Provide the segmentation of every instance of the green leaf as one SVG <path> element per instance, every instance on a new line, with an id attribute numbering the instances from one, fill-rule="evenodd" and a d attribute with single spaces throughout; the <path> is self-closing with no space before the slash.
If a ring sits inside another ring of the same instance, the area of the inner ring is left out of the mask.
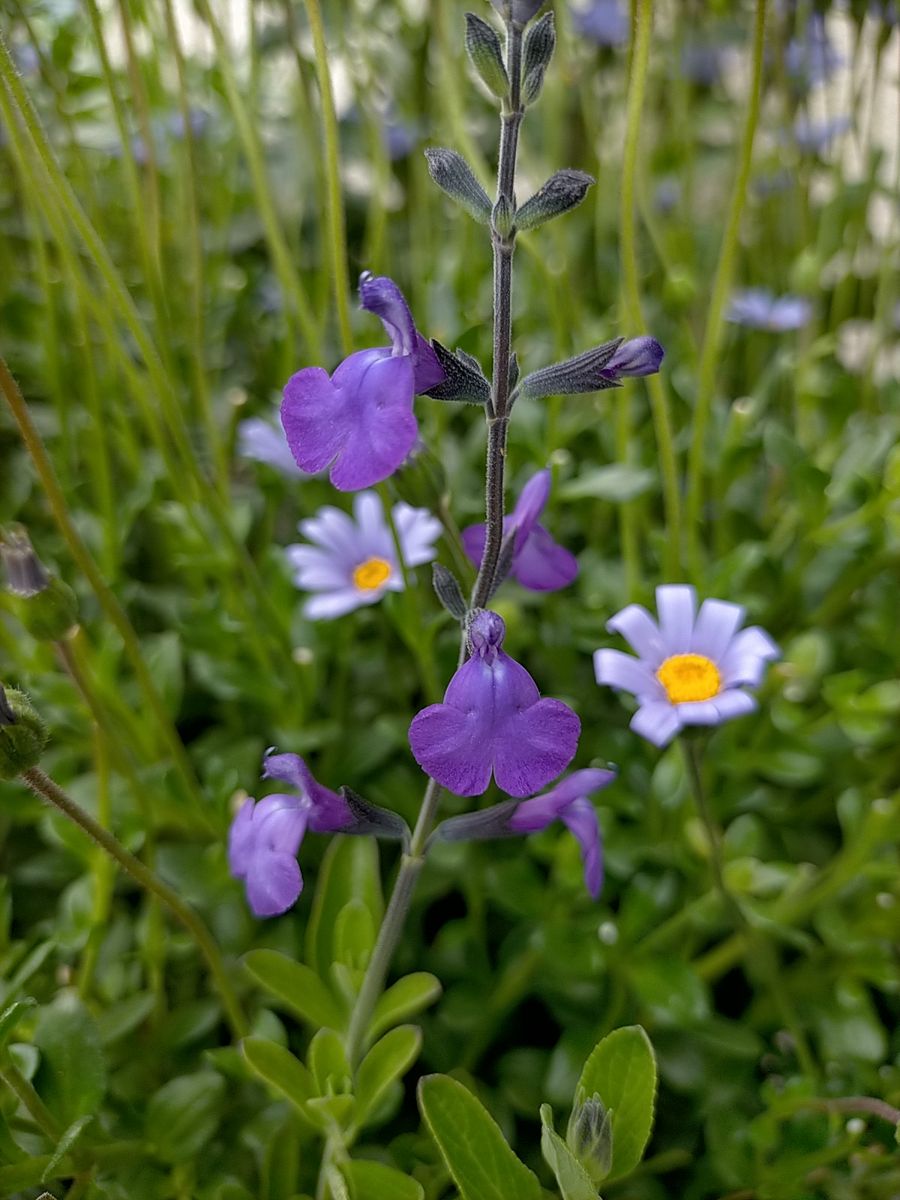
<path id="1" fill-rule="evenodd" d="M 444 1075 L 430 1075 L 420 1081 L 418 1091 L 419 1105 L 427 1125 L 464 1200 L 540 1200 L 542 1192 L 537 1178 L 513 1153 L 496 1123 L 477 1098 L 456 1080 Z"/>
<path id="2" fill-rule="evenodd" d="M 541 1147 L 543 1157 L 554 1172 L 563 1200 L 597 1200 L 597 1189 L 585 1169 L 553 1127 L 552 1109 L 545 1103 L 539 1110 L 542 1124 Z"/>
<path id="3" fill-rule="evenodd" d="M 352 1075 L 341 1038 L 334 1031 L 323 1029 L 318 1031 L 311 1041 L 308 1053 L 308 1062 L 319 1096 L 327 1096 L 337 1092 L 347 1093 L 352 1091 L 351 1084 Z"/>
<path id="4" fill-rule="evenodd" d="M 375 1007 L 369 1030 L 370 1038 L 375 1039 L 387 1030 L 417 1014 L 440 996 L 442 989 L 440 981 L 432 974 L 425 972 L 416 972 L 401 978 L 384 992 Z"/>
<path id="5" fill-rule="evenodd" d="M 657 479 L 654 471 L 621 463 L 613 463 L 595 469 L 581 472 L 576 479 L 558 488 L 558 497 L 565 501 L 594 498 L 615 502 L 629 502 L 652 490 Z"/>
<path id="6" fill-rule="evenodd" d="M 21 1018 L 32 1008 L 36 1006 L 36 1000 L 31 997 L 23 997 L 10 1005 L 0 1013 L 0 1049 L 5 1045 Z"/>
<path id="7" fill-rule="evenodd" d="M 41 1061 L 34 1080 L 35 1086 L 50 1110 L 66 1127 L 81 1117 L 95 1113 L 99 1107 L 106 1089 L 106 1067 L 97 1023 L 74 993 L 64 992 L 51 1004 L 41 1009 L 34 1034 L 34 1043 L 41 1052 Z"/>
<path id="8" fill-rule="evenodd" d="M 394 1168 L 378 1162 L 363 1160 L 349 1160 L 343 1164 L 343 1173 L 350 1187 L 353 1200 L 424 1200 L 424 1190 L 417 1181 L 403 1174 Z"/>
<path id="9" fill-rule="evenodd" d="M 225 1096 L 225 1079 L 215 1072 L 204 1070 L 191 1075 L 174 1078 L 157 1091 L 150 1099 L 147 1108 L 145 1124 L 145 1137 L 153 1146 L 157 1155 L 165 1162 L 172 1164 L 182 1163 L 196 1157 L 218 1128 Z"/>
<path id="10" fill-rule="evenodd" d="M 362 901 L 370 911 L 374 928 L 380 926 L 383 909 L 378 850 L 375 840 L 367 837 L 336 837 L 331 842 L 324 856 L 320 870 L 307 931 L 306 959 L 322 978 L 327 978 L 331 966 L 337 959 L 335 939 L 338 917 L 345 905 L 355 899 Z"/>
<path id="11" fill-rule="evenodd" d="M 388 1033 L 372 1047 L 358 1068 L 355 1083 L 355 1091 L 358 1107 L 357 1121 L 361 1126 L 367 1117 L 376 1109 L 384 1094 L 394 1081 L 401 1077 L 417 1058 L 421 1048 L 422 1038 L 421 1031 L 413 1025 L 403 1025 Z"/>
<path id="12" fill-rule="evenodd" d="M 590 1096 L 597 1092 L 605 1106 L 612 1110 L 613 1160 L 609 1178 L 613 1179 L 628 1173 L 638 1165 L 649 1137 L 653 1119 L 657 1076 L 655 1057 L 648 1037 L 640 1026 L 629 1026 L 612 1032 L 599 1042 L 587 1060 L 576 1093 Z"/>
<path id="13" fill-rule="evenodd" d="M 313 1078 L 306 1066 L 285 1048 L 265 1038 L 253 1036 L 242 1039 L 241 1050 L 248 1064 L 259 1077 L 287 1099 L 302 1112 L 305 1102 L 316 1094 Z"/>
<path id="14" fill-rule="evenodd" d="M 80 1118 L 73 1123 L 64 1131 L 54 1152 L 43 1174 L 43 1180 L 52 1179 L 56 1173 L 59 1166 L 68 1152 L 75 1146 L 85 1128 L 94 1119 L 92 1115 L 87 1115 Z"/>
<path id="15" fill-rule="evenodd" d="M 244 957 L 244 964 L 253 977 L 287 1007 L 315 1026 L 322 1028 L 341 1029 L 345 1023 L 345 1016 L 332 992 L 314 971 L 276 951 L 268 949 L 250 950 Z"/>
<path id="16" fill-rule="evenodd" d="M 375 943 L 376 931 L 371 911 L 361 899 L 353 898 L 343 907 L 338 916 L 335 926 L 334 943 L 335 962 L 356 970 L 364 971 L 366 967 Z"/>

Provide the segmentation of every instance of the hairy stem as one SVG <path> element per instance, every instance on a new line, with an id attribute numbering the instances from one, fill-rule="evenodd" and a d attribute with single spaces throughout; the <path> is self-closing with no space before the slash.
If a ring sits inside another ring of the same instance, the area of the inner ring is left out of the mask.
<path id="1" fill-rule="evenodd" d="M 202 919 L 179 897 L 177 893 L 120 844 L 118 840 L 75 802 L 40 767 L 32 767 L 20 776 L 32 791 L 78 826 L 108 854 L 145 890 L 165 904 L 190 933 L 207 962 L 213 980 L 221 998 L 228 1022 L 237 1038 L 247 1036 L 248 1027 L 227 974 L 219 949 Z"/>

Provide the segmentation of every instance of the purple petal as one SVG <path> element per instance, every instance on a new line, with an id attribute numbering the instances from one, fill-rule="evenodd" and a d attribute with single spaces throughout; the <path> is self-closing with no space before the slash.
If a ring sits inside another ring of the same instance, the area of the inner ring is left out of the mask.
<path id="1" fill-rule="evenodd" d="M 256 917 L 268 917 L 278 915 L 288 910 L 298 900 L 303 884 L 302 875 L 296 858 L 286 853 L 263 852 L 256 855 L 253 866 L 247 877 L 246 884 L 247 898 L 251 909 Z"/>
<path id="2" fill-rule="evenodd" d="M 523 542 L 527 540 L 533 528 L 537 523 L 548 501 L 552 478 L 551 470 L 545 469 L 536 473 L 523 488 L 511 515 L 511 523 L 516 529 Z"/>
<path id="3" fill-rule="evenodd" d="M 238 878 L 243 878 L 247 871 L 253 848 L 253 813 L 256 802 L 251 798 L 247 798 L 234 818 L 229 831 L 228 846 L 228 855 L 229 869 L 232 875 Z"/>
<path id="4" fill-rule="evenodd" d="M 707 599 L 701 605 L 690 643 L 691 652 L 706 656 L 718 664 L 726 651 L 734 635 L 744 621 L 745 609 L 741 606 L 714 599 Z"/>
<path id="5" fill-rule="evenodd" d="M 644 704 L 635 712 L 629 725 L 632 730 L 659 747 L 664 747 L 681 728 L 678 710 L 667 701 L 660 700 Z"/>
<path id="6" fill-rule="evenodd" d="M 602 847 L 602 837 L 596 810 L 587 798 L 579 798 L 572 802 L 561 814 L 563 821 L 579 842 L 584 870 L 585 885 L 592 898 L 596 900 L 600 894 L 603 878 Z"/>
<path id="7" fill-rule="evenodd" d="M 374 313 L 380 318 L 392 342 L 394 355 L 410 356 L 416 349 L 416 329 L 410 310 L 401 290 L 388 276 L 375 276 L 369 272 L 365 272 L 360 276 L 359 287 L 361 306 L 364 310 Z"/>
<path id="8" fill-rule="evenodd" d="M 480 566 L 483 557 L 486 540 L 486 527 L 484 523 L 480 523 L 469 526 L 462 530 L 461 538 L 465 552 L 469 558 L 476 566 Z"/>
<path id="9" fill-rule="evenodd" d="M 515 555 L 511 574 L 523 586 L 534 591 L 553 591 L 568 586 L 578 575 L 578 562 L 573 554 L 555 541 L 545 528 L 537 525 L 519 552 Z"/>
<path id="10" fill-rule="evenodd" d="M 605 787 L 616 778 L 616 772 L 612 770 L 591 768 L 574 771 L 555 787 L 543 795 L 524 800 L 516 806 L 515 811 L 509 820 L 509 829 L 519 833 L 529 833 L 541 831 L 560 816 L 565 808 L 577 799 L 589 796 Z"/>
<path id="11" fill-rule="evenodd" d="M 281 407 L 281 419 L 287 440 L 296 463 L 304 471 L 317 472 L 328 466 L 338 453 L 346 436 L 343 400 L 326 372 L 318 367 L 303 368 L 291 377 L 284 389 L 284 398 Z"/>
<path id="12" fill-rule="evenodd" d="M 639 657 L 655 670 L 667 656 L 663 643 L 659 627 L 645 608 L 635 603 L 627 606 L 607 622 L 607 630 L 618 633 L 628 641 Z"/>
<path id="13" fill-rule="evenodd" d="M 667 656 L 689 652 L 693 628 L 695 608 L 695 589 L 688 585 L 663 585 L 656 589 L 657 608 L 663 645 Z"/>
<path id="14" fill-rule="evenodd" d="M 263 778 L 285 782 L 296 788 L 301 798 L 307 802 L 309 828 L 316 832 L 336 832 L 349 826 L 353 820 L 352 812 L 344 799 L 338 794 L 323 786 L 315 779 L 304 760 L 296 754 L 268 754 L 263 763 Z"/>
<path id="15" fill-rule="evenodd" d="M 780 657 L 780 649 L 762 628 L 755 626 L 740 631 L 733 639 L 721 661 L 720 668 L 724 685 L 730 687 L 741 684 L 756 686 L 761 682 L 768 661 Z"/>
<path id="16" fill-rule="evenodd" d="M 527 673 L 516 663 L 500 652 L 505 636 L 505 624 L 499 614 L 487 609 L 479 610 L 475 609 L 470 617 L 467 629 L 467 641 L 470 653 L 492 664 L 500 658 L 509 668 L 509 678 L 514 679 L 516 670 L 534 685 Z M 496 671 L 496 678 L 498 682 L 506 669 L 498 660 Z M 455 703 L 450 699 L 453 680 L 445 696 L 446 703 Z M 535 699 L 538 694 L 535 687 Z M 461 677 L 458 672 L 456 678 Z"/>
<path id="17" fill-rule="evenodd" d="M 648 335 L 627 340 L 621 344 L 602 370 L 601 375 L 605 378 L 616 380 L 621 377 L 639 377 L 657 373 L 664 356 L 663 348 L 657 340 Z"/>
<path id="18" fill-rule="evenodd" d="M 662 686 L 652 670 L 645 662 L 617 650 L 609 649 L 598 649 L 594 655 L 595 676 L 598 683 L 631 692 L 639 697 L 654 698 L 662 698 L 665 693 Z"/>
<path id="19" fill-rule="evenodd" d="M 415 376 L 414 383 L 416 394 L 421 394 L 437 386 L 446 379 L 446 374 L 429 342 L 417 331 L 415 349 L 412 356 Z"/>
<path id="20" fill-rule="evenodd" d="M 579 717 L 562 702 L 551 699 L 543 699 L 526 710 L 517 712 L 496 728 L 494 740 L 494 773 L 497 785 L 512 796 L 526 797 L 544 786 L 564 770 L 576 753 L 581 727 Z"/>
<path id="21" fill-rule="evenodd" d="M 418 426 L 413 410 L 414 385 L 412 365 L 408 357 L 383 357 L 383 352 L 367 351 L 353 355 L 342 363 L 334 373 L 333 382 L 345 401 L 337 418 L 343 424 L 343 444 L 331 470 L 330 480 L 339 491 L 354 491 L 368 487 L 388 477 L 405 461 L 417 440 Z"/>
<path id="22" fill-rule="evenodd" d="M 424 771 L 453 793 L 462 796 L 481 795 L 489 786 L 492 767 L 492 747 L 489 739 L 484 738 L 477 710 L 467 713 L 446 704 L 434 704 L 419 712 L 410 725 L 409 740 L 413 755 Z"/>
<path id="23" fill-rule="evenodd" d="M 722 692 L 711 701 L 715 706 L 721 721 L 727 720 L 752 713 L 758 708 L 757 702 L 753 696 L 740 690 L 733 689 Z"/>

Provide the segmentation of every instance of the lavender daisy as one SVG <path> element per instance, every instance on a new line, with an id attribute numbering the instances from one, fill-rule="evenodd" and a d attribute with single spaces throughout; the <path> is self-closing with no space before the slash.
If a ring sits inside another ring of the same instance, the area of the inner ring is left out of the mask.
<path id="1" fill-rule="evenodd" d="M 577 561 L 569 551 L 555 542 L 546 529 L 538 522 L 548 500 L 552 477 L 550 470 L 545 469 L 536 473 L 524 487 L 512 512 L 504 521 L 504 535 L 515 534 L 512 564 L 510 574 L 523 586 L 534 591 L 552 591 L 565 587 L 573 581 L 578 571 Z M 480 566 L 486 541 L 486 527 L 483 522 L 464 528 L 461 536 L 466 553 L 476 566 Z"/>
<path id="2" fill-rule="evenodd" d="M 312 620 L 336 618 L 360 607 L 378 602 L 387 591 L 403 591 L 403 579 L 392 534 L 386 519 L 381 499 L 375 492 L 367 491 L 354 496 L 354 517 L 331 506 L 325 506 L 313 517 L 302 520 L 298 527 L 312 544 L 295 544 L 288 547 L 286 553 L 295 573 L 295 584 L 299 589 L 315 593 L 304 605 L 304 615 Z M 441 532 L 440 522 L 427 511 L 399 501 L 393 508 L 393 518 L 405 565 L 413 568 L 437 557 L 435 543 Z"/>
<path id="3" fill-rule="evenodd" d="M 297 856 L 306 831 L 321 832 L 347 831 L 355 822 L 354 813 L 346 799 L 316 782 L 302 758 L 292 754 L 271 755 L 264 760 L 263 777 L 288 783 L 296 790 L 290 794 L 275 794 L 258 801 L 248 798 L 235 816 L 229 834 L 228 857 L 231 874 L 244 881 L 249 905 L 256 917 L 267 917 L 283 913 L 294 904 L 302 891 L 303 881 Z"/>
<path id="4" fill-rule="evenodd" d="M 813 308 L 807 299 L 789 295 L 777 297 L 765 289 L 751 288 L 737 292 L 732 296 L 727 315 L 728 321 L 749 327 L 774 332 L 784 332 L 800 329 L 809 322 Z"/>
<path id="5" fill-rule="evenodd" d="M 434 780 L 461 796 L 481 795 L 490 783 L 492 773 L 499 787 L 516 797 L 529 796 L 558 775 L 574 757 L 580 733 L 580 718 L 566 705 L 554 699 L 542 699 L 534 681 L 525 669 L 501 650 L 506 628 L 500 616 L 488 610 L 476 610 L 469 619 L 468 644 L 471 657 L 458 669 L 447 688 L 443 703 L 431 705 L 417 714 L 410 726 L 409 739 L 415 760 Z"/>
<path id="6" fill-rule="evenodd" d="M 525 800 L 510 800 L 481 811 L 452 818 L 442 823 L 435 834 L 435 839 L 445 841 L 465 841 L 530 834 L 544 830 L 555 820 L 561 819 L 576 838 L 580 846 L 586 887 L 593 899 L 598 898 L 602 885 L 603 875 L 601 831 L 595 810 L 589 796 L 612 783 L 617 773 L 610 769 L 583 769 L 572 773 L 548 792 Z"/>
<path id="7" fill-rule="evenodd" d="M 237 450 L 241 457 L 264 463 L 288 478 L 304 478 L 308 475 L 297 466 L 280 424 L 261 417 L 251 417 L 240 422 L 237 433 Z"/>
<path id="8" fill-rule="evenodd" d="M 289 446 L 299 468 L 314 473 L 330 466 L 330 480 L 338 490 L 357 491 L 389 477 L 405 460 L 417 440 L 418 426 L 413 410 L 414 397 L 444 381 L 444 373 L 431 347 L 418 332 L 401 291 L 391 279 L 363 273 L 360 280 L 361 307 L 379 316 L 391 340 L 391 345 L 350 354 L 331 375 L 319 367 L 304 368 L 291 377 L 285 388 L 281 416 Z"/>
<path id="9" fill-rule="evenodd" d="M 624 636 L 638 654 L 637 659 L 613 648 L 596 650 L 594 661 L 597 682 L 634 693 L 640 703 L 629 727 L 658 746 L 664 746 L 686 725 L 717 725 L 726 720 L 755 711 L 757 701 L 741 687 L 760 685 L 768 661 L 779 657 L 780 650 L 761 627 L 740 628 L 745 615 L 743 607 L 715 599 L 705 599 L 695 619 L 696 595 L 692 586 L 666 585 L 656 588 L 659 625 L 642 606 L 630 604 L 607 622 L 607 628 Z"/>

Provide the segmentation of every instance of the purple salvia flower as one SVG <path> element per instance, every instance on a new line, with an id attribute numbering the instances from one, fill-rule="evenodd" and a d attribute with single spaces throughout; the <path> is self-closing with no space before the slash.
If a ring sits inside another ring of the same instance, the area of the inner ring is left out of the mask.
<path id="1" fill-rule="evenodd" d="M 736 292 L 732 297 L 726 317 L 731 322 L 753 328 L 775 332 L 785 332 L 799 329 L 808 323 L 812 314 L 812 304 L 805 298 L 788 295 L 777 297 L 765 289 L 752 288 Z"/>
<path id="2" fill-rule="evenodd" d="M 354 813 L 345 799 L 316 782 L 302 758 L 292 754 L 269 755 L 264 761 L 263 777 L 289 783 L 296 791 L 291 794 L 275 794 L 258 801 L 248 798 L 234 818 L 229 835 L 228 857 L 231 874 L 244 881 L 249 905 L 257 917 L 275 916 L 294 905 L 304 885 L 297 855 L 306 832 L 336 832 L 349 829 L 355 822 Z"/>
<path id="3" fill-rule="evenodd" d="M 556 819 L 561 819 L 578 840 L 581 849 L 585 884 L 592 898 L 597 899 L 602 886 L 603 873 L 601 833 L 597 816 L 589 797 L 612 782 L 617 771 L 609 769 L 583 769 L 572 773 L 548 792 L 525 800 L 510 800 L 481 811 L 452 818 L 442 823 L 435 832 L 434 839 L 440 841 L 464 841 L 509 837 L 543 831 Z"/>
<path id="4" fill-rule="evenodd" d="M 608 384 L 616 384 L 622 377 L 640 377 L 657 373 L 665 352 L 657 340 L 650 336 L 640 336 L 622 342 L 615 352 L 599 373 L 601 378 Z"/>
<path id="5" fill-rule="evenodd" d="M 614 649 L 598 649 L 593 657 L 597 682 L 634 693 L 640 704 L 631 721 L 631 728 L 658 746 L 665 746 L 685 725 L 715 725 L 755 710 L 757 702 L 741 687 L 760 685 L 767 661 L 778 658 L 781 652 L 766 632 L 757 626 L 740 630 L 744 617 L 743 607 L 714 599 L 705 599 L 695 620 L 696 595 L 692 586 L 667 585 L 656 588 L 659 625 L 642 606 L 630 604 L 607 622 L 607 628 L 624 636 L 638 654 L 637 659 Z"/>
<path id="6" fill-rule="evenodd" d="M 577 560 L 569 551 L 555 542 L 547 530 L 538 522 L 548 500 L 552 477 L 550 470 L 545 469 L 536 473 L 524 487 L 512 512 L 504 521 L 504 536 L 515 532 L 515 540 L 510 574 L 524 587 L 537 591 L 554 591 L 569 585 L 576 577 L 578 570 Z M 480 566 L 486 542 L 486 527 L 483 522 L 468 527 L 462 531 L 462 540 L 465 551 L 475 565 Z"/>
<path id="7" fill-rule="evenodd" d="M 529 796 L 558 775 L 574 757 L 580 732 L 580 718 L 566 705 L 554 699 L 542 699 L 531 675 L 501 649 L 506 629 L 502 618 L 494 612 L 478 609 L 471 615 L 468 632 L 470 658 L 457 670 L 446 691 L 443 703 L 431 705 L 417 714 L 410 725 L 409 738 L 415 760 L 434 780 L 460 796 L 482 795 L 490 783 L 492 773 L 499 787 L 516 797 Z"/>
<path id="8" fill-rule="evenodd" d="M 241 457 L 264 463 L 288 478 L 308 478 L 307 474 L 297 466 L 280 424 L 261 417 L 251 417 L 240 422 L 237 433 L 237 451 Z"/>
<path id="9" fill-rule="evenodd" d="M 354 517 L 331 506 L 324 507 L 313 517 L 299 522 L 299 529 L 314 545 L 297 544 L 287 547 L 287 556 L 295 572 L 295 584 L 299 589 L 315 593 L 304 605 L 304 615 L 310 619 L 331 619 L 379 601 L 387 591 L 403 591 L 403 577 L 381 499 L 375 492 L 366 491 L 354 496 Z M 399 501 L 393 508 L 393 517 L 405 564 L 412 568 L 436 558 L 435 542 L 441 533 L 441 523 L 426 510 Z"/>
<path id="10" fill-rule="evenodd" d="M 623 8 L 621 0 L 592 0 L 587 6 L 573 11 L 573 21 L 576 32 L 599 45 L 613 47 L 625 45 L 630 38 L 630 23 L 627 11 Z"/>
<path id="11" fill-rule="evenodd" d="M 442 382 L 445 376 L 429 343 L 419 334 L 402 293 L 392 280 L 365 272 L 360 279 L 361 307 L 379 316 L 390 337 L 392 346 L 361 351 L 350 355 L 336 369 L 331 377 L 321 367 L 304 368 L 291 377 L 284 390 L 281 417 L 290 448 L 299 467 L 308 473 L 322 470 L 330 465 L 330 480 L 339 491 L 357 491 L 389 477 L 405 460 L 417 441 L 418 427 L 413 408 L 414 397 Z"/>

